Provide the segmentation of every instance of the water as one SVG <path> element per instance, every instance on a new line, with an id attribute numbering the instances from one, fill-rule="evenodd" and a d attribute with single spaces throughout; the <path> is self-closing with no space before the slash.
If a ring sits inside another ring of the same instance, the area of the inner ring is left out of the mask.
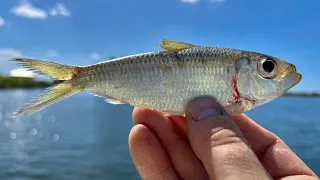
<path id="1" fill-rule="evenodd" d="M 7 180 L 24 179 L 78 179 L 141 179 L 132 163 L 128 148 L 128 137 L 132 124 L 131 117 L 132 107 L 125 105 L 112 105 L 105 103 L 103 99 L 92 96 L 85 93 L 78 94 L 47 108 L 39 113 L 16 120 L 7 119 L 10 113 L 32 97 L 40 94 L 42 90 L 16 90 L 12 91 L 0 91 L 0 179 Z M 283 97 L 252 111 L 247 114 L 261 125 L 276 134 L 286 142 L 314 171 L 320 175 L 320 119 L 318 113 L 320 105 L 320 99 Z"/>

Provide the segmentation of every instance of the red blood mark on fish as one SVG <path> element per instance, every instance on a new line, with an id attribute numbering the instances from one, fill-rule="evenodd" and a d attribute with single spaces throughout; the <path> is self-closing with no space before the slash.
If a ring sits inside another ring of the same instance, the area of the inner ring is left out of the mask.
<path id="1" fill-rule="evenodd" d="M 251 99 L 245 97 L 244 99 L 248 101 L 254 106 L 255 104 L 255 100 Z"/>
<path id="2" fill-rule="evenodd" d="M 237 83 L 238 79 L 238 65 L 236 61 L 235 63 L 235 72 L 232 78 L 232 83 L 233 93 L 232 91 L 233 101 L 234 103 L 238 103 L 239 102 L 241 97 L 239 92 Z"/>
<path id="3" fill-rule="evenodd" d="M 232 86 L 233 90 L 232 92 L 233 100 L 230 102 L 235 103 L 241 102 L 240 101 L 241 97 L 242 98 L 239 91 L 237 83 L 238 81 L 238 65 L 236 61 L 235 66 L 235 73 L 232 78 Z M 244 97 L 243 99 L 250 102 L 254 107 L 255 104 L 255 100 Z"/>
<path id="4" fill-rule="evenodd" d="M 232 91 L 233 98 L 233 102 L 235 103 L 239 102 L 241 97 L 237 86 L 237 74 L 236 72 L 236 76 L 235 74 L 232 78 L 232 82 L 233 92 Z"/>

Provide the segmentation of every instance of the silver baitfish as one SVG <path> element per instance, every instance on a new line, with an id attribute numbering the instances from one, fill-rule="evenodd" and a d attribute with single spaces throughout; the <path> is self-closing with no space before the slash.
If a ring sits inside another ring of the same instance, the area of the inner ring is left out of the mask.
<path id="1" fill-rule="evenodd" d="M 199 96 L 212 96 L 231 114 L 235 114 L 245 112 L 270 101 L 282 95 L 300 81 L 302 77 L 296 70 L 295 66 L 277 58 L 263 54 L 249 51 L 227 48 L 199 46 L 171 40 L 163 40 L 159 46 L 164 51 L 138 54 L 119 58 L 87 66 L 73 66 L 26 58 L 16 58 L 11 60 L 16 61 L 24 67 L 63 82 L 48 88 L 45 92 L 13 114 L 14 118 L 34 113 L 63 99 L 83 91 L 88 91 L 98 96 L 104 97 L 108 103 L 117 104 L 128 104 L 139 107 L 151 109 L 175 115 L 185 115 L 185 105 L 192 99 Z"/>

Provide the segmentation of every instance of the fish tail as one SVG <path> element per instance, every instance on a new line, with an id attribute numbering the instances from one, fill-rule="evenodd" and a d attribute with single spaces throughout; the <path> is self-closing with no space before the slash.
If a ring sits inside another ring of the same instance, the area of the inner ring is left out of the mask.
<path id="1" fill-rule="evenodd" d="M 79 67 L 50 62 L 35 59 L 25 58 L 15 58 L 10 60 L 16 62 L 21 66 L 27 69 L 42 75 L 48 76 L 56 80 L 69 80 L 73 78 L 73 77 L 76 73 L 77 68 L 79 68 Z"/>
<path id="2" fill-rule="evenodd" d="M 65 65 L 33 59 L 22 58 L 12 59 L 18 62 L 24 67 L 30 70 L 32 70 L 40 74 L 46 75 L 51 77 L 57 80 L 62 81 L 62 83 L 54 85 L 46 89 L 44 93 L 35 98 L 30 102 L 26 104 L 21 108 L 13 113 L 12 116 L 14 118 L 32 114 L 41 110 L 68 97 L 69 97 L 84 90 L 81 86 L 76 80 L 78 75 L 84 67 L 82 67 Z"/>

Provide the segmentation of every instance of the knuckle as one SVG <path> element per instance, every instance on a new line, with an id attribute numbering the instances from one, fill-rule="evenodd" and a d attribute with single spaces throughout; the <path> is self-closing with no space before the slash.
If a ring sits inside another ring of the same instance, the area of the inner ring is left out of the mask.
<path id="1" fill-rule="evenodd" d="M 164 170 L 150 175 L 146 177 L 143 177 L 142 175 L 142 179 L 145 180 L 158 180 L 167 179 L 168 177 L 172 178 L 171 176 L 173 175 L 171 175 L 173 172 L 173 170 L 171 166 L 168 166 L 168 167 L 164 169 Z"/>
<path id="2" fill-rule="evenodd" d="M 233 122 L 229 117 L 223 116 L 218 116 L 211 120 L 210 121 L 210 122 L 206 128 L 206 130 L 198 131 L 200 134 L 197 135 L 197 141 L 200 142 L 204 142 L 208 144 L 212 147 L 225 144 L 230 144 L 235 143 L 242 142 L 245 140 L 240 130 Z"/>
<path id="3" fill-rule="evenodd" d="M 178 136 L 171 140 L 167 140 L 169 141 L 166 146 L 168 152 L 173 152 L 178 148 L 176 147 L 180 147 L 182 146 L 187 142 L 185 138 Z"/>
<path id="4" fill-rule="evenodd" d="M 240 130 L 233 122 L 229 117 L 225 116 L 218 116 L 213 118 L 208 121 L 209 123 L 201 125 L 201 129 L 197 129 L 196 133 L 198 134 L 196 135 L 195 135 L 193 140 L 192 140 L 195 147 L 202 147 L 197 151 L 201 151 L 214 148 L 218 149 L 222 146 L 226 145 L 237 146 L 237 144 L 243 143 L 245 146 L 246 142 L 246 141 Z"/>

